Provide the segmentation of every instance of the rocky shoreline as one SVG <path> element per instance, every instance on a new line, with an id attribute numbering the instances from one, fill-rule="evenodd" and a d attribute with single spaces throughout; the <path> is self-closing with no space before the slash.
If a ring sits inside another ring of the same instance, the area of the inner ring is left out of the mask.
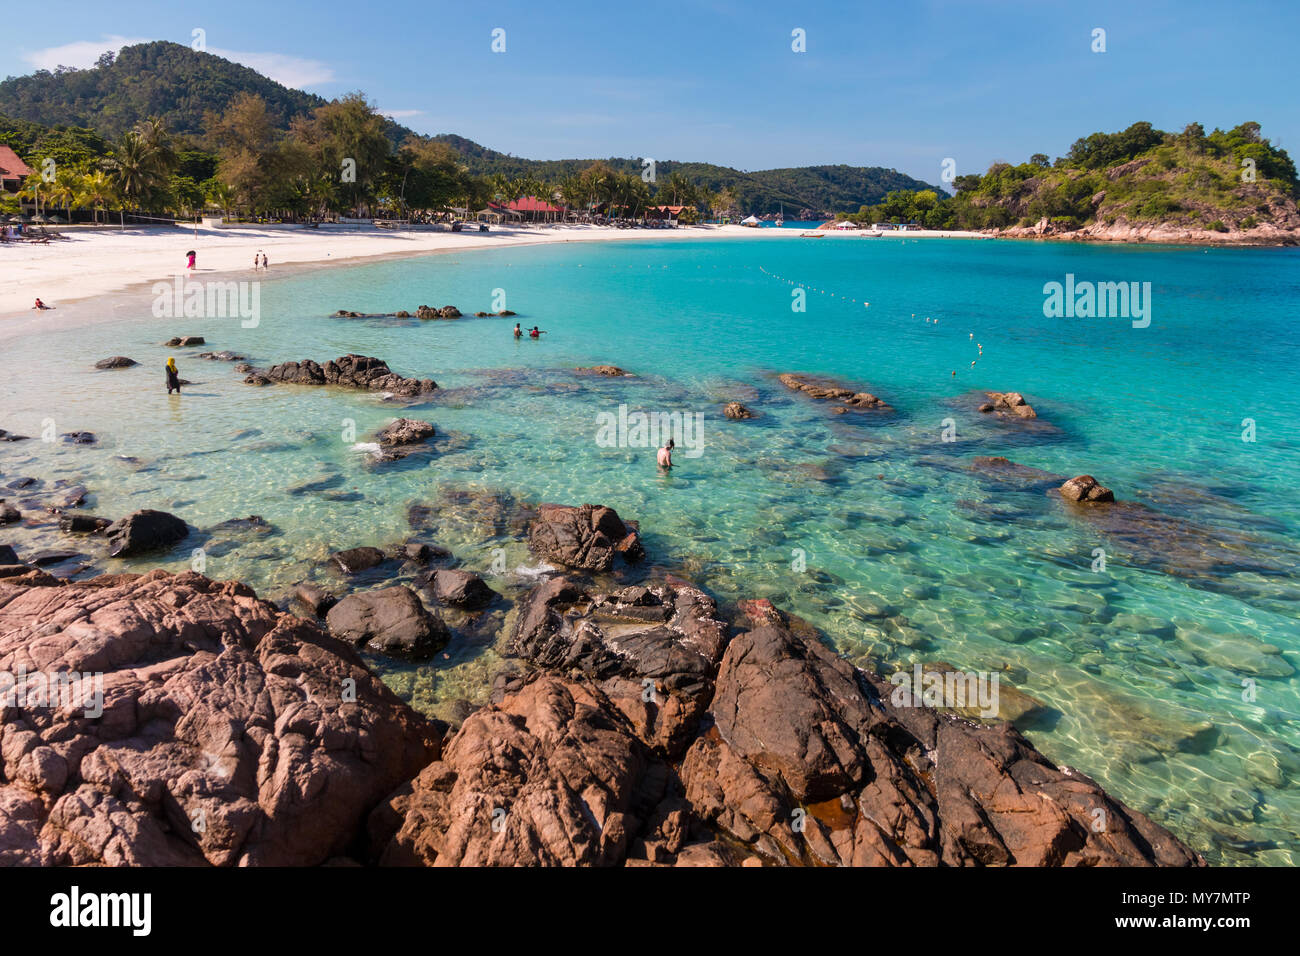
<path id="1" fill-rule="evenodd" d="M 494 639 L 505 659 L 487 705 L 469 711 L 457 728 L 421 716 L 387 689 L 356 652 L 360 644 L 380 653 L 407 653 L 404 638 L 445 634 L 448 625 L 408 587 L 356 591 L 336 603 L 318 588 L 308 596 L 325 625 L 278 610 L 242 584 L 159 570 L 67 581 L 12 563 L 0 579 L 0 672 L 102 674 L 102 710 L 1 701 L 0 863 L 53 865 L 1014 865 L 1204 865 L 1198 854 L 1075 769 L 1054 767 L 1008 723 L 979 723 L 898 698 L 895 685 L 834 655 L 810 626 L 762 601 L 745 601 L 727 615 L 706 592 L 670 574 L 622 586 L 606 572 L 645 555 L 635 524 L 600 506 L 541 505 L 518 514 L 533 552 L 564 568 L 529 590 Z M 499 597 L 471 573 L 435 568 L 422 577 L 437 606 L 483 608 Z M 369 556 L 347 554 L 345 569 L 361 571 Z"/>

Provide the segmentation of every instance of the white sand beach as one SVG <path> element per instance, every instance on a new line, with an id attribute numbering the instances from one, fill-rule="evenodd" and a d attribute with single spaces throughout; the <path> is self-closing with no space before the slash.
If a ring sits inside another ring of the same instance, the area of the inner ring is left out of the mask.
<path id="1" fill-rule="evenodd" d="M 54 308 L 88 298 L 122 291 L 136 285 L 166 279 L 184 271 L 186 252 L 196 250 L 196 277 L 245 272 L 251 274 L 254 253 L 266 252 L 271 278 L 280 267 L 373 258 L 422 255 L 553 242 L 642 240 L 663 241 L 728 238 L 765 239 L 799 237 L 799 230 L 707 225 L 658 230 L 626 229 L 584 225 L 494 228 L 489 232 L 397 231 L 368 228 L 271 229 L 254 227 L 138 228 L 67 232 L 68 239 L 45 244 L 11 243 L 0 247 L 0 271 L 6 279 L 0 290 L 0 320 L 30 313 L 36 297 Z M 981 238 L 977 233 L 917 231 L 882 235 L 881 240 L 936 237 Z M 862 239 L 863 231 L 826 231 L 818 235 L 839 240 Z"/>

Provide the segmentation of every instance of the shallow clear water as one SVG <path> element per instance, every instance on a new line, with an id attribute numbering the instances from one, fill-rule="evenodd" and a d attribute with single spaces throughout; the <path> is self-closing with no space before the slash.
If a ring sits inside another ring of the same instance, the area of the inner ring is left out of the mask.
<path id="1" fill-rule="evenodd" d="M 209 575 L 243 579 L 278 602 L 333 549 L 406 540 L 411 502 L 442 502 L 431 536 L 504 591 L 520 579 L 490 573 L 500 547 L 510 570 L 537 564 L 499 518 L 447 491 L 511 495 L 520 501 L 601 502 L 640 522 L 653 564 L 687 575 L 725 600 L 763 596 L 818 625 L 838 650 L 858 663 L 886 667 L 940 659 L 963 669 L 994 671 L 1048 707 L 1024 732 L 1049 757 L 1085 772 L 1219 862 L 1297 863 L 1300 795 L 1289 782 L 1300 768 L 1300 585 L 1294 572 L 1300 509 L 1293 492 L 1300 469 L 1300 252 L 936 240 L 763 238 L 721 241 L 548 245 L 303 271 L 262 284 L 262 324 L 246 330 L 236 320 L 153 319 L 149 290 L 40 316 L 42 334 L 17 337 L 0 324 L 0 428 L 39 437 L 48 418 L 58 432 L 93 430 L 98 446 L 0 442 L 0 486 L 22 474 L 87 484 L 90 511 L 113 518 L 145 506 L 176 512 L 199 530 L 248 513 L 264 516 L 279 532 L 265 537 L 201 533 L 171 556 L 129 566 L 184 568 L 201 543 Z M 1059 474 L 1092 473 L 1118 494 L 1189 523 L 1184 548 L 1149 550 L 1104 532 L 1042 491 L 986 480 L 968 467 L 975 455 L 1000 455 Z M 365 393 L 285 386 L 250 388 L 229 364 L 195 359 L 205 349 L 237 351 L 255 365 L 357 352 L 382 357 L 399 373 L 436 378 L 441 387 L 432 402 L 408 408 Z M 396 689 L 434 713 L 461 697 L 481 701 L 498 660 L 482 634 L 459 637 L 431 667 L 381 666 Z M 598 414 L 634 410 L 702 414 L 703 453 L 660 475 L 651 449 L 598 446 Z M 1136 330 L 1127 319 L 1044 319 L 1042 285 L 1065 278 L 1152 282 L 1152 325 Z M 434 421 L 441 435 L 434 458 L 375 467 L 359 444 L 396 414 Z M 775 382 L 785 370 L 831 375 L 884 397 L 896 415 L 835 414 Z M 519 317 L 441 321 L 330 318 L 338 308 L 374 313 L 453 303 L 466 313 L 491 308 L 498 289 Z M 975 389 L 1021 390 L 1044 423 L 1033 429 L 976 414 Z M 17 548 L 80 546 L 97 569 L 109 565 L 81 540 L 30 527 L 0 530 Z M 165 396 L 160 366 L 170 353 L 194 384 L 179 398 Z M 575 374 L 576 365 L 618 364 L 636 377 L 610 380 Z M 725 421 L 721 404 L 735 398 L 761 413 L 753 422 Z M 93 361 L 121 353 L 144 363 L 136 369 L 94 372 Z M 167 349 L 159 343 L 175 334 L 204 334 L 204 349 Z M 514 321 L 549 330 L 540 341 L 511 339 Z M 1221 543 L 1230 559 L 1208 569 L 1193 558 Z M 807 311 L 792 312 L 791 281 L 807 288 Z M 80 309 L 97 315 L 95 324 L 60 330 Z M 1255 420 L 1256 442 L 1242 442 L 1243 419 Z M 1106 549 L 1106 570 L 1093 572 L 1094 548 Z"/>

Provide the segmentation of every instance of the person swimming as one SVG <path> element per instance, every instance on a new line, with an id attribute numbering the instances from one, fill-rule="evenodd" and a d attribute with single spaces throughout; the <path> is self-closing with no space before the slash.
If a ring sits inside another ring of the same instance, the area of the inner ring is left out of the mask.
<path id="1" fill-rule="evenodd" d="M 520 338 L 522 335 L 521 324 L 517 323 L 514 327 L 513 334 L 516 339 Z"/>
<path id="2" fill-rule="evenodd" d="M 166 364 L 167 393 L 170 395 L 174 389 L 179 396 L 181 389 L 181 385 L 174 357 L 169 357 Z"/>
<path id="3" fill-rule="evenodd" d="M 544 329 L 540 331 L 538 327 L 534 326 L 529 332 L 530 338 L 539 339 L 541 334 L 546 334 Z"/>
<path id="4" fill-rule="evenodd" d="M 658 450 L 657 458 L 657 462 L 660 468 L 669 469 L 673 468 L 671 456 L 675 445 L 674 439 L 669 438 L 666 444 Z"/>

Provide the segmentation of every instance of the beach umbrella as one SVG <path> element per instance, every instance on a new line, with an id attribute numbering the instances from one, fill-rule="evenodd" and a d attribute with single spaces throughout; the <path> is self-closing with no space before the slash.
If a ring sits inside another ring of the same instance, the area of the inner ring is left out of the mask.
<path id="1" fill-rule="evenodd" d="M 30 222 L 37 224 L 45 224 L 48 220 L 41 214 L 37 214 L 36 216 L 31 218 Z"/>
<path id="2" fill-rule="evenodd" d="M 57 216 L 51 216 L 48 221 L 52 224 L 61 224 L 65 221 Z"/>

